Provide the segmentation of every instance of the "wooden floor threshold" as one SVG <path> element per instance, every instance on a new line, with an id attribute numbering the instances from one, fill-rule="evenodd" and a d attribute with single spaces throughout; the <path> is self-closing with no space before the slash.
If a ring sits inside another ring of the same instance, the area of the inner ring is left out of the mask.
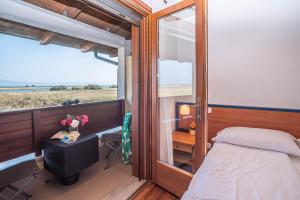
<path id="1" fill-rule="evenodd" d="M 178 198 L 172 194 L 160 187 L 150 181 L 147 182 L 139 188 L 135 194 L 133 194 L 133 196 L 128 199 L 130 200 L 178 200 Z"/>

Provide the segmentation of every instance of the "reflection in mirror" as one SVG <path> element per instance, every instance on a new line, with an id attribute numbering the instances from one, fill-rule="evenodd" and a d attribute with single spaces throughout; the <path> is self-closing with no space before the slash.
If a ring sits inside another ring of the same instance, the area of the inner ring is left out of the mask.
<path id="1" fill-rule="evenodd" d="M 195 57 L 195 6 L 182 10 L 160 19 L 158 23 L 159 35 L 158 48 L 159 50 L 158 61 L 158 117 L 159 121 L 158 126 L 159 135 L 158 139 L 159 145 L 159 160 L 168 164 L 192 173 L 194 172 L 193 158 L 194 160 L 195 132 L 196 125 L 195 120 L 195 81 L 196 68 Z"/>

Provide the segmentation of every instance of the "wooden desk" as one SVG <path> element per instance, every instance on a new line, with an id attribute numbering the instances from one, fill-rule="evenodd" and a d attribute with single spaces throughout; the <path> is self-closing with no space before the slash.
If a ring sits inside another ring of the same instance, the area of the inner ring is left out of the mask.
<path id="1" fill-rule="evenodd" d="M 172 137 L 173 145 L 173 153 L 174 161 L 181 163 L 187 164 L 192 166 L 192 172 L 194 172 L 195 168 L 193 161 L 195 154 L 194 155 L 195 139 L 195 135 L 190 135 L 189 133 L 177 131 L 173 131 Z"/>

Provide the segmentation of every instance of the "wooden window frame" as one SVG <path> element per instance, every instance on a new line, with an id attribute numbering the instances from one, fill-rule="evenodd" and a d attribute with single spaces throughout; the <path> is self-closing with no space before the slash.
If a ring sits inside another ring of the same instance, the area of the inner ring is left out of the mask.
<path id="1" fill-rule="evenodd" d="M 142 16 L 139 27 L 132 25 L 132 50 L 133 72 L 133 106 L 132 111 L 133 115 L 132 126 L 133 131 L 132 134 L 133 139 L 132 148 L 133 156 L 132 160 L 133 168 L 133 175 L 142 179 L 151 180 L 151 170 L 150 137 L 150 104 L 150 67 L 149 63 L 150 51 L 150 38 L 149 34 L 150 30 L 150 22 L 152 9 L 140 0 L 117 0 L 117 2 L 130 9 Z"/>
<path id="2" fill-rule="evenodd" d="M 151 110 L 151 121 L 152 161 L 152 180 L 159 185 L 163 187 L 180 198 L 187 188 L 193 175 L 177 168 L 166 164 L 158 160 L 158 153 L 159 145 L 157 136 L 158 130 L 157 119 L 158 113 L 157 90 L 157 58 L 158 54 L 157 45 L 157 33 L 158 29 L 157 25 L 157 21 L 161 18 L 189 7 L 195 6 L 197 11 L 196 14 L 196 63 L 197 67 L 196 96 L 202 98 L 196 103 L 200 105 L 201 113 L 201 120 L 199 125 L 196 129 L 196 132 L 202 134 L 196 134 L 195 152 L 197 152 L 194 161 L 196 171 L 206 156 L 206 133 L 207 135 L 206 127 L 207 115 L 206 117 L 207 109 L 207 70 L 206 59 L 207 55 L 206 40 L 206 19 L 205 21 L 206 4 L 206 0 L 185 0 L 157 12 L 152 15 L 151 22 L 151 52 L 152 50 L 151 59 L 151 99 L 152 103 Z"/>

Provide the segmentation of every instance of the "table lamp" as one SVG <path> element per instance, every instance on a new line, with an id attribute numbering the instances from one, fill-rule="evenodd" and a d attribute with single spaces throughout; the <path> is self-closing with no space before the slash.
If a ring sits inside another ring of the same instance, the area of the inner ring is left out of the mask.
<path id="1" fill-rule="evenodd" d="M 187 129 L 189 128 L 187 128 L 186 119 L 189 114 L 190 116 L 190 106 L 185 104 L 180 106 L 180 110 L 179 111 L 180 115 L 182 115 L 184 120 L 184 128 Z"/>

